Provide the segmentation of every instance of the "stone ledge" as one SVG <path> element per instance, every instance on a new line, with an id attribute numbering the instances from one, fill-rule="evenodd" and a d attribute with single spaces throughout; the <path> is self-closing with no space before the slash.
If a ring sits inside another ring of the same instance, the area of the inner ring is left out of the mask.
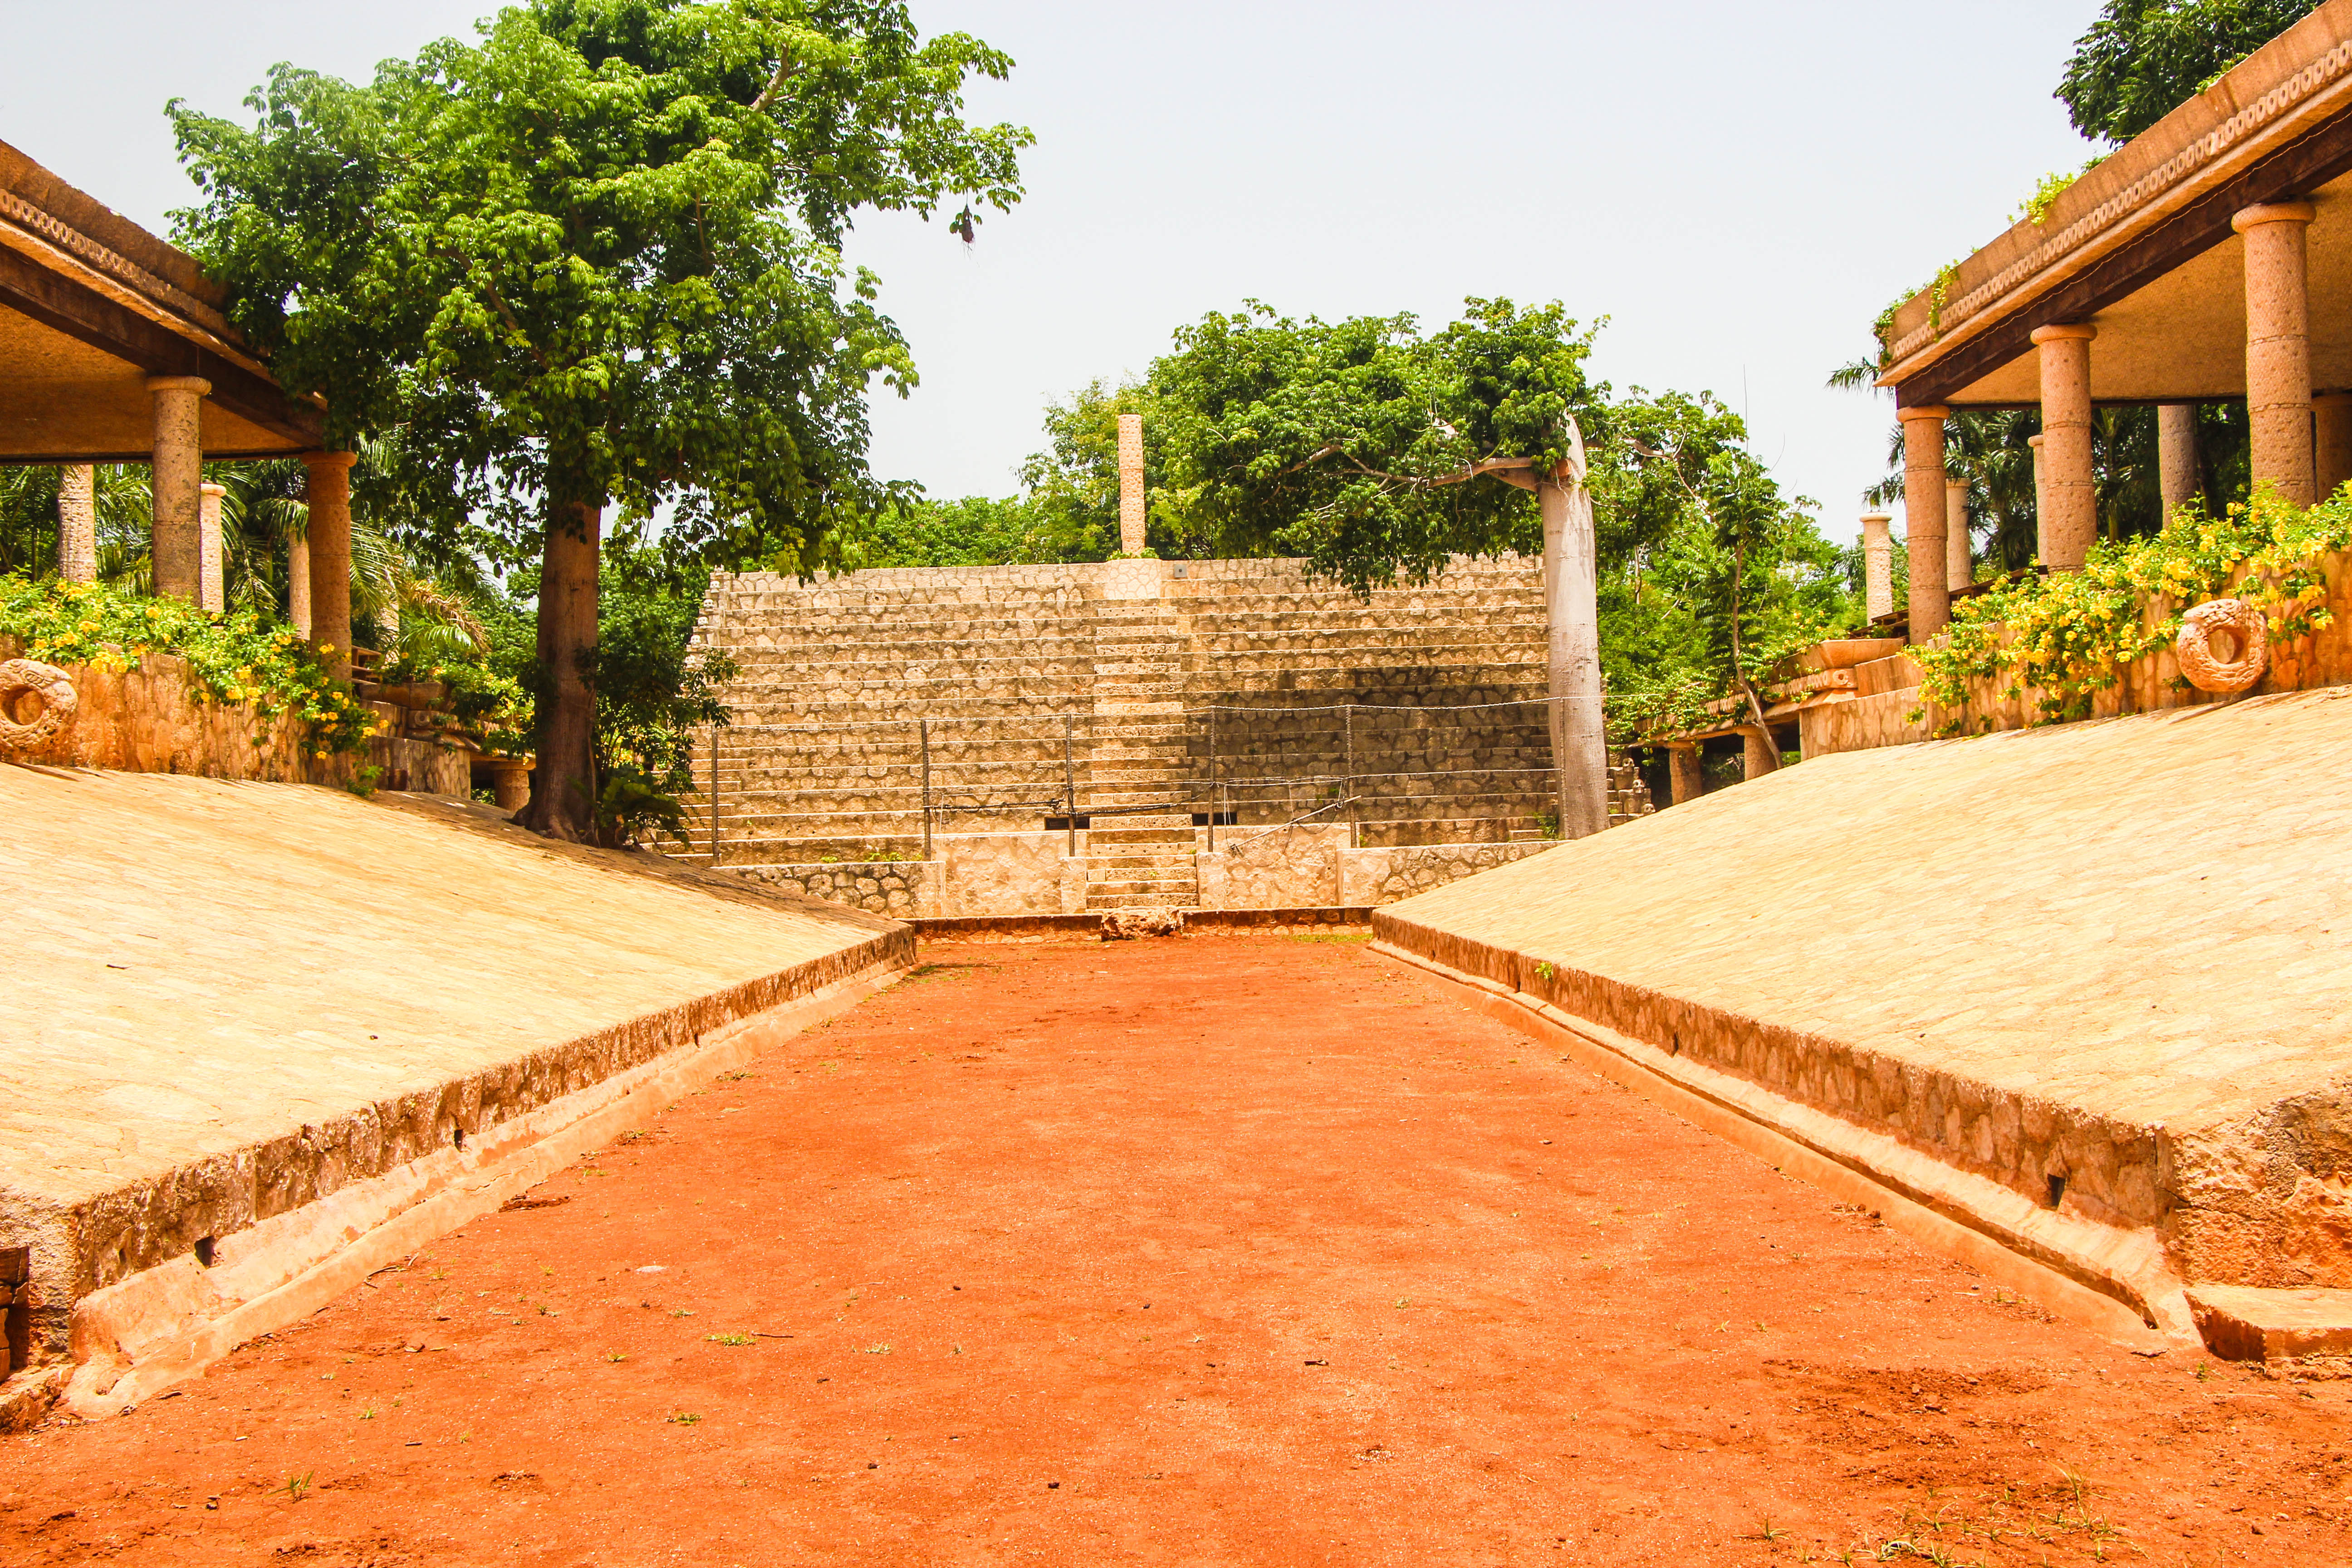
<path id="1" fill-rule="evenodd" d="M 2188 1300 L 2206 1344 L 2220 1357 L 2243 1361 L 2275 1361 L 2309 1356 L 2352 1356 L 2352 1289 L 2267 1289 L 2201 1285 L 2189 1288 Z"/>
<path id="2" fill-rule="evenodd" d="M 808 1026 L 845 1010 L 895 979 L 913 956 L 909 940 L 856 971 L 760 1011 L 638 1066 L 502 1121 L 466 1149 L 442 1149 L 224 1239 L 210 1268 L 184 1255 L 84 1297 L 72 1311 L 73 1370 L 59 1400 L 68 1412 L 87 1418 L 123 1412 L 227 1354 L 243 1342 L 314 1312 L 382 1268 L 498 1205 L 640 1123 L 675 1100 L 773 1048 Z M 822 974 L 829 965 L 821 959 L 786 973 Z"/>
<path id="3" fill-rule="evenodd" d="M 1568 1049 L 1571 1058 L 1843 1199 L 1866 1194 L 1893 1227 L 2005 1283 L 2061 1316 L 2135 1342 L 2195 1343 L 2198 1332 L 2180 1283 L 2168 1270 L 2157 1236 L 2041 1209 L 2006 1187 L 1724 1072 L 1625 1036 L 1492 979 L 1463 971 L 1415 949 L 1412 942 L 1444 938 L 1380 910 L 1374 913 L 1375 951 L 1454 983 L 1472 994 L 1489 1016 Z"/>

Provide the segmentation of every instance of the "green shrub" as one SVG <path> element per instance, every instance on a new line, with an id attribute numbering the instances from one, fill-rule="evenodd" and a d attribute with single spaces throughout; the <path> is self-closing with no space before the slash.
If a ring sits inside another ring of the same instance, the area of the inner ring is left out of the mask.
<path id="1" fill-rule="evenodd" d="M 265 721 L 289 713 L 308 723 L 310 747 L 318 756 L 358 752 L 376 727 L 375 716 L 335 682 L 319 657 L 290 628 L 264 623 L 251 610 L 216 616 L 175 598 L 145 596 L 106 585 L 0 575 L 0 635 L 18 639 L 26 657 L 52 663 L 82 665 L 119 672 L 141 667 L 151 655 L 173 655 L 185 660 L 201 699 L 248 706 Z"/>

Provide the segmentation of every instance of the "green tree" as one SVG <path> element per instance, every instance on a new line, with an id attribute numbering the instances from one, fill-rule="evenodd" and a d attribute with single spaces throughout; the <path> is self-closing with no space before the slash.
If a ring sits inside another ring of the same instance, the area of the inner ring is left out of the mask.
<path id="1" fill-rule="evenodd" d="M 841 535 L 840 549 L 843 568 L 922 567 L 1026 563 L 1067 558 L 1052 552 L 1046 544 L 1033 503 L 1025 497 L 999 498 L 968 497 L 949 500 L 918 498 L 881 509 Z"/>
<path id="2" fill-rule="evenodd" d="M 1214 313 L 1176 333 L 1176 351 L 1154 363 L 1146 386 L 1148 431 L 1157 416 L 1168 524 L 1218 555 L 1303 555 L 1315 570 L 1360 591 L 1399 580 L 1426 580 L 1452 553 L 1538 552 L 1542 541 L 1533 497 L 1506 483 L 1462 483 L 1483 465 L 1516 459 L 1547 473 L 1570 453 L 1572 419 L 1596 409 L 1604 392 L 1583 374 L 1591 341 L 1556 303 L 1522 311 L 1507 300 L 1470 300 L 1464 319 L 1425 337 L 1412 315 L 1294 321 L 1255 302 L 1241 313 Z"/>
<path id="3" fill-rule="evenodd" d="M 96 527 L 99 581 L 144 591 L 148 582 L 153 494 L 145 465 L 95 465 L 92 488 Z M 44 465 L 0 466 L 0 574 L 38 579 L 58 571 L 60 468 Z"/>
<path id="4" fill-rule="evenodd" d="M 867 273 L 845 271 L 837 247 L 858 209 L 932 211 L 961 194 L 955 231 L 970 238 L 976 205 L 1012 205 L 1024 130 L 967 127 L 958 113 L 968 78 L 1004 76 L 1010 58 L 960 33 L 922 41 L 898 0 L 527 0 L 484 24 L 479 43 L 436 42 L 412 61 L 386 61 L 366 87 L 280 66 L 249 102 L 260 118 L 251 130 L 172 106 L 181 153 L 207 199 L 180 218 L 179 236 L 235 292 L 232 314 L 292 392 L 324 394 L 335 440 L 399 425 L 419 470 L 455 479 L 435 515 L 454 534 L 478 518 L 484 549 L 509 563 L 537 558 L 536 653 L 545 680 L 529 826 L 564 838 L 594 832 L 598 554 L 604 507 L 642 516 L 672 506 L 671 549 L 708 560 L 773 559 L 806 567 L 826 559 L 829 535 L 888 499 L 866 467 L 867 384 L 911 386 L 913 363 Z"/>
<path id="5" fill-rule="evenodd" d="M 2107 0 L 2098 19 L 2078 41 L 2055 95 L 2066 105 L 2073 123 L 2084 136 L 2120 145 L 2152 126 L 2245 57 L 2316 8 L 2322 0 Z"/>
<path id="6" fill-rule="evenodd" d="M 1753 722 L 1763 722 L 1769 688 L 1799 647 L 1860 625 L 1863 612 L 1847 556 L 1820 533 L 1804 501 L 1789 501 L 1746 444 L 1744 425 L 1709 396 L 1632 396 L 1612 409 L 1608 419 L 1620 471 L 1613 478 L 1596 471 L 1596 499 L 1615 548 L 1605 557 L 1601 592 L 1601 650 L 1620 734 L 1691 724 L 1706 703 L 1727 694 L 1739 698 Z"/>

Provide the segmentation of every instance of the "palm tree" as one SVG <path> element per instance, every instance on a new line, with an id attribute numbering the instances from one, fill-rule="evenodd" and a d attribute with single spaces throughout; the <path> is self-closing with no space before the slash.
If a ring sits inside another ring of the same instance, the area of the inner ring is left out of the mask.
<path id="1" fill-rule="evenodd" d="M 469 591 L 481 586 L 479 566 L 468 560 L 430 574 L 399 544 L 398 534 L 410 520 L 402 509 L 398 470 L 404 453 L 396 432 L 360 443 L 352 473 L 352 605 L 354 621 L 387 662 L 474 658 L 488 647 L 487 636 L 468 605 Z M 223 526 L 231 605 L 283 615 L 287 602 L 282 581 L 289 548 L 308 529 L 308 477 L 302 463 L 285 460 L 222 465 L 212 477 L 224 485 Z"/>
<path id="2" fill-rule="evenodd" d="M 147 588 L 152 504 L 146 468 L 134 465 L 97 465 L 93 478 L 93 500 L 96 516 L 100 580 L 143 592 Z M 0 573 L 34 578 L 54 574 L 58 571 L 59 468 L 45 466 L 0 468 Z"/>

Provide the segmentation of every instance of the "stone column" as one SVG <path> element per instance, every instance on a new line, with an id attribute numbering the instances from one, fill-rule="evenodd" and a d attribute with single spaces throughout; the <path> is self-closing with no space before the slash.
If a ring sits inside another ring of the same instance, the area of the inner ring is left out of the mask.
<path id="1" fill-rule="evenodd" d="M 2042 430 L 2041 498 L 2037 552 L 2051 570 L 2079 570 L 2098 531 L 2091 421 L 2089 345 L 2096 331 L 2089 323 L 2058 323 L 2035 329 L 2030 339 L 2039 348 Z"/>
<path id="2" fill-rule="evenodd" d="M 1743 778 L 1752 780 L 1777 770 L 1780 763 L 1779 748 L 1767 729 L 1751 726 L 1740 731 L 1743 742 Z"/>
<path id="3" fill-rule="evenodd" d="M 1973 568 L 1968 510 L 1969 482 L 1959 479 L 1947 479 L 1947 583 L 1949 590 L 1957 591 L 1969 586 L 1973 580 Z"/>
<path id="4" fill-rule="evenodd" d="M 2047 500 L 2045 488 L 2044 455 L 2045 435 L 2037 434 L 2028 438 L 2028 444 L 2032 453 L 2033 489 L 2036 506 L 2037 531 L 2040 525 L 2040 520 L 2047 512 Z M 2037 554 L 2040 547 L 2037 541 Z"/>
<path id="5" fill-rule="evenodd" d="M 1882 511 L 1864 512 L 1861 519 L 1864 566 L 1866 614 L 1872 620 L 1893 613 L 1891 514 Z"/>
<path id="6" fill-rule="evenodd" d="M 2196 499 L 2206 486 L 2197 466 L 2197 405 L 2190 403 L 2160 403 L 2156 405 L 2156 470 L 2158 493 L 2163 497 L 2165 522 L 2172 521 L 2172 514 Z"/>
<path id="7" fill-rule="evenodd" d="M 149 377 L 145 384 L 153 399 L 152 572 L 153 593 L 195 602 L 200 595 L 201 403 L 212 386 L 200 377 Z"/>
<path id="8" fill-rule="evenodd" d="M 1670 765 L 1671 805 L 1679 805 L 1699 797 L 1704 791 L 1702 753 L 1695 742 L 1670 743 L 1667 747 Z"/>
<path id="9" fill-rule="evenodd" d="M 491 766 L 493 784 L 493 803 L 499 809 L 512 812 L 520 809 L 528 803 L 530 792 L 530 774 L 535 763 L 530 758 L 516 759 L 500 757 L 493 760 Z"/>
<path id="10" fill-rule="evenodd" d="M 89 465 L 66 465 L 59 469 L 58 511 L 59 517 L 58 569 L 60 577 L 68 583 L 95 583 L 97 576 L 94 490 L 94 468 Z"/>
<path id="11" fill-rule="evenodd" d="M 199 608 L 217 615 L 225 610 L 225 574 L 222 531 L 222 503 L 226 492 L 224 486 L 205 482 L 199 487 Z"/>
<path id="12" fill-rule="evenodd" d="M 1897 408 L 1903 429 L 1906 460 L 1905 502 L 1909 577 L 1909 641 L 1921 644 L 1941 632 L 1948 621 L 1949 603 L 1947 577 L 1946 519 L 1948 509 L 1944 422 L 1950 411 L 1939 405 Z"/>
<path id="13" fill-rule="evenodd" d="M 2305 236 L 2315 210 L 2306 201 L 2252 206 L 2235 215 L 2231 226 L 2243 237 L 2247 338 L 2247 384 L 2253 483 L 2270 482 L 2281 497 L 2301 507 L 2312 504 L 2314 480 Z"/>
<path id="14" fill-rule="evenodd" d="M 1139 555 L 1146 547 L 1146 501 L 1144 449 L 1141 415 L 1123 414 L 1118 416 L 1118 449 L 1120 552 L 1129 555 Z"/>
<path id="15" fill-rule="evenodd" d="M 327 662 L 339 679 L 350 678 L 352 635 L 350 584 L 351 565 L 350 470 L 356 459 L 353 453 L 331 451 L 303 454 L 307 473 L 310 643 L 331 647 Z"/>
<path id="16" fill-rule="evenodd" d="M 288 542 L 288 620 L 299 635 L 307 640 L 311 635 L 311 592 L 309 542 L 306 534 L 291 537 Z"/>
<path id="17" fill-rule="evenodd" d="M 2332 392 L 2314 397 L 2315 499 L 2323 501 L 2334 496 L 2352 477 L 2352 393 Z"/>

